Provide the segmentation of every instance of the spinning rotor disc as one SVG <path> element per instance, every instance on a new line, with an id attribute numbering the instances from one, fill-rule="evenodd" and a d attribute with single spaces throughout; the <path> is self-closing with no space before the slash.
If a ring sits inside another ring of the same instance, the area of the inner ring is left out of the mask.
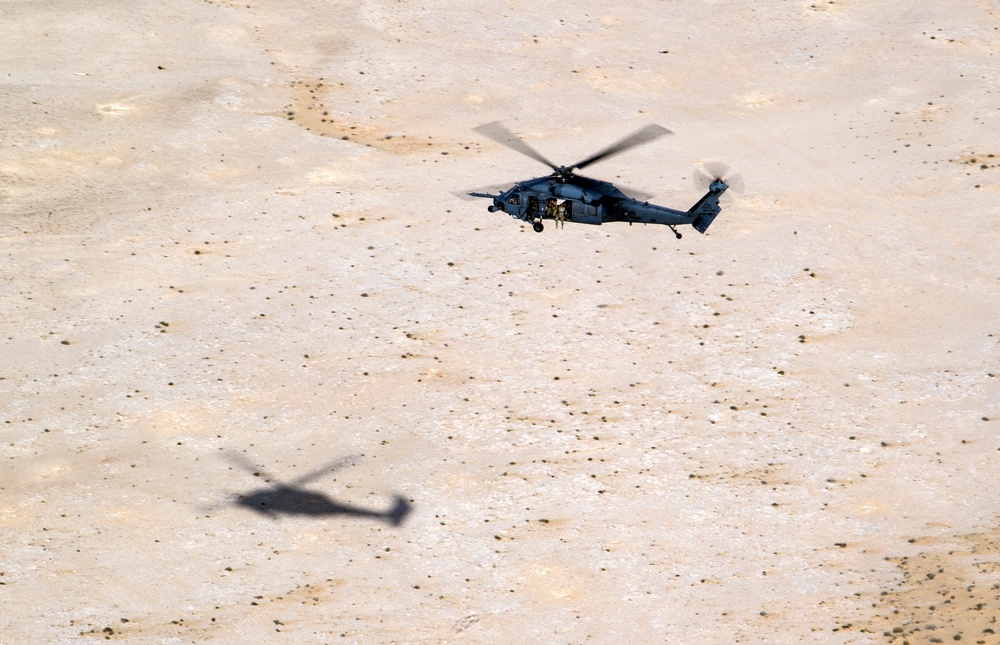
<path id="1" fill-rule="evenodd" d="M 554 170 L 552 177 L 563 183 L 573 176 L 573 169 L 582 169 L 599 161 L 615 156 L 632 148 L 652 141 L 666 135 L 673 134 L 670 130 L 655 124 L 649 124 L 589 157 L 570 166 L 557 166 L 529 145 L 522 139 L 499 122 L 495 121 L 474 128 L 475 131 L 501 144 L 535 160 Z"/>

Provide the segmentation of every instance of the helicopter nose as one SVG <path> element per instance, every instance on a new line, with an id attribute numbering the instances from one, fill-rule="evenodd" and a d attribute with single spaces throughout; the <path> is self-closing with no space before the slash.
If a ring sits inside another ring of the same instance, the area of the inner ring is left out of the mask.
<path id="1" fill-rule="evenodd" d="M 492 204 L 487 207 L 487 210 L 492 213 L 496 211 L 496 207 Z"/>

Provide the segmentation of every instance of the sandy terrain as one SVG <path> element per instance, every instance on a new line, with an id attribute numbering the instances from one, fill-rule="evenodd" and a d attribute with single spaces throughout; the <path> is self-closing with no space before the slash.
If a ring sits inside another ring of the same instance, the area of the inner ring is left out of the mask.
<path id="1" fill-rule="evenodd" d="M 1000 5 L 990 0 L 721 2 L 424 2 L 217 1 L 7 0 L 0 3 L 0 341 L 0 643 L 146 643 L 859 643 L 1000 642 L 1000 80 Z M 742 173 L 748 188 L 703 235 L 651 227 L 572 225 L 540 234 L 451 192 L 542 175 L 546 168 L 471 131 L 498 118 L 557 163 L 576 161 L 649 122 L 677 133 L 587 169 L 586 174 L 651 191 L 657 203 L 686 210 L 699 196 L 690 181 L 696 163 L 721 159 Z"/>

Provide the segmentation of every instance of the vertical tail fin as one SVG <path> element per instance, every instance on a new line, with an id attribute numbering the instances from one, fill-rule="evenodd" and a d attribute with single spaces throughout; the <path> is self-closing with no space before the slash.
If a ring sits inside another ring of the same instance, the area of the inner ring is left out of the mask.
<path id="1" fill-rule="evenodd" d="M 700 199 L 688 212 L 693 219 L 691 223 L 692 227 L 704 234 L 715 218 L 721 211 L 719 204 L 719 199 L 728 188 L 726 184 L 717 179 L 709 186 L 709 192 Z"/>
<path id="2" fill-rule="evenodd" d="M 408 500 L 399 495 L 395 495 L 393 507 L 385 514 L 387 521 L 394 527 L 401 525 L 405 518 L 411 512 L 412 508 Z"/>

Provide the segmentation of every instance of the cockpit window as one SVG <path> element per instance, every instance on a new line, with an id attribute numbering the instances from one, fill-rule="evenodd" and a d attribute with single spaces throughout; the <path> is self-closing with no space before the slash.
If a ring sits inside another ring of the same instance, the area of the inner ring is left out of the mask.
<path id="1" fill-rule="evenodd" d="M 519 195 L 517 194 L 513 194 L 508 198 L 507 203 L 510 204 L 515 205 L 519 205 Z"/>

